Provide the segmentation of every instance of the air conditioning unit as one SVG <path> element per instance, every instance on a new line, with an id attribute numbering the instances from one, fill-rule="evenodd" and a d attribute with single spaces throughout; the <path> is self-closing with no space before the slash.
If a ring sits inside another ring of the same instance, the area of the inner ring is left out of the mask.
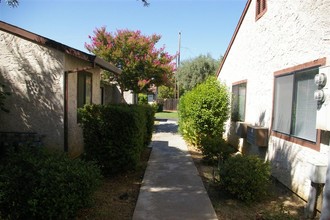
<path id="1" fill-rule="evenodd" d="M 241 138 L 246 138 L 247 136 L 247 128 L 249 124 L 244 122 L 236 122 L 235 132 L 237 136 L 239 136 Z"/>
<path id="2" fill-rule="evenodd" d="M 330 131 L 330 88 L 329 90 L 330 84 L 330 66 L 325 66 L 327 67 L 320 67 L 319 69 L 319 73 L 316 75 L 314 80 L 317 86 L 318 86 L 318 90 L 316 90 L 314 94 L 314 98 L 317 102 L 318 108 L 317 107 L 316 124 L 316 128 L 319 129 L 323 130 Z"/>
<path id="3" fill-rule="evenodd" d="M 264 147 L 268 146 L 268 128 L 249 125 L 247 127 L 247 142 L 253 145 L 259 146 L 260 147 Z"/>

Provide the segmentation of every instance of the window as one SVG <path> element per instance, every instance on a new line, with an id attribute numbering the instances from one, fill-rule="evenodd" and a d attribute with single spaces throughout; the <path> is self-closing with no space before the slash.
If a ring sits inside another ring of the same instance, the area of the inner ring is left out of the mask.
<path id="1" fill-rule="evenodd" d="M 317 102 L 313 99 L 314 91 L 318 88 L 314 82 L 314 77 L 318 72 L 318 68 L 313 68 L 311 69 L 297 71 L 284 75 L 275 76 L 274 106 L 273 121 L 273 131 L 279 132 L 289 136 L 313 142 L 316 142 L 317 136 L 317 131 L 315 127 L 316 123 Z"/>
<path id="2" fill-rule="evenodd" d="M 267 5 L 266 0 L 256 0 L 256 20 L 257 20 L 263 16 L 267 10 Z"/>
<path id="3" fill-rule="evenodd" d="M 92 74 L 90 73 L 85 72 L 81 72 L 79 73 L 78 74 L 78 81 L 77 100 L 77 107 L 80 108 L 84 106 L 86 104 L 91 104 L 92 102 Z"/>
<path id="4" fill-rule="evenodd" d="M 231 112 L 231 120 L 234 121 L 245 121 L 245 113 L 246 93 L 246 85 L 247 85 L 246 81 L 242 81 L 244 82 L 239 82 L 234 84 L 232 87 L 232 100 L 231 107 L 232 105 Z"/>

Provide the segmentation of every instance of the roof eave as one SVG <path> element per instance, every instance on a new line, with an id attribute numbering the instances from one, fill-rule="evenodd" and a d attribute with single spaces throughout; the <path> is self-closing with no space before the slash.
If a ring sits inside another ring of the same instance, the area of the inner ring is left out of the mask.
<path id="1" fill-rule="evenodd" d="M 119 74 L 123 71 L 112 64 L 104 60 L 97 56 L 93 56 L 94 58 L 94 64 L 95 64 L 101 68 L 108 71 L 112 72 L 116 74 Z"/>
<path id="2" fill-rule="evenodd" d="M 96 65 L 100 67 L 101 68 L 114 73 L 119 74 L 121 73 L 121 70 L 113 65 L 98 57 L 73 48 L 53 40 L 36 34 L 15 26 L 9 24 L 4 22 L 0 21 L 0 30 L 7 32 L 24 39 L 35 43 L 41 45 L 52 48 L 73 56 L 82 60 L 87 61 L 91 63 L 95 66 Z"/>

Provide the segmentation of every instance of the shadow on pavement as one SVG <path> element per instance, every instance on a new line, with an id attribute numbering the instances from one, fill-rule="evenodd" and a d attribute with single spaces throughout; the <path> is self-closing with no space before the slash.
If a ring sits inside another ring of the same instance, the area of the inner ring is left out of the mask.
<path id="1" fill-rule="evenodd" d="M 178 125 L 175 123 L 160 123 L 162 124 L 155 125 L 155 132 L 160 133 L 178 133 Z"/>

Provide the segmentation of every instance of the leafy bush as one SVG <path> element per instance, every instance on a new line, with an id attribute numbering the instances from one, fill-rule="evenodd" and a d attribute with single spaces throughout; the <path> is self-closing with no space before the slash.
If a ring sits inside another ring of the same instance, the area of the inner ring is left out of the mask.
<path id="1" fill-rule="evenodd" d="M 154 112 L 150 106 L 128 105 L 110 105 L 106 106 L 100 105 L 88 105 L 79 111 L 80 113 L 84 137 L 85 147 L 85 159 L 96 161 L 101 168 L 104 175 L 114 175 L 120 172 L 128 170 L 135 169 L 138 164 L 143 147 L 150 144 L 153 126 Z"/>
<path id="2" fill-rule="evenodd" d="M 180 131 L 185 139 L 189 142 L 194 145 L 200 146 L 203 137 L 221 137 L 224 130 L 224 125 L 229 116 L 229 98 L 226 86 L 217 81 L 215 77 L 210 77 L 203 83 L 197 86 L 192 90 L 181 97 L 179 105 L 179 125 Z"/>
<path id="3" fill-rule="evenodd" d="M 151 104 L 151 106 L 153 109 L 155 113 L 160 112 L 164 111 L 163 110 L 163 104 L 154 102 L 154 103 Z"/>
<path id="4" fill-rule="evenodd" d="M 39 148 L 28 146 L 23 146 L 18 149 L 10 149 L 6 157 L 2 161 L 0 165 L 0 209 L 1 217 L 7 219 L 71 219 L 75 217 L 77 211 L 90 203 L 92 194 L 99 184 L 101 179 L 100 169 L 94 164 L 85 162 L 79 159 L 69 159 L 66 155 L 57 153 L 51 153 Z"/>
<path id="5" fill-rule="evenodd" d="M 138 104 L 142 105 L 143 104 L 148 104 L 148 99 L 147 94 L 139 93 L 138 96 Z"/>
<path id="6" fill-rule="evenodd" d="M 269 184 L 270 174 L 270 166 L 268 162 L 264 162 L 256 156 L 244 156 L 238 155 L 227 159 L 221 167 L 220 165 L 220 182 L 223 187 L 229 192 L 234 195 L 238 198 L 245 202 L 250 203 L 262 199 L 267 193 Z"/>
<path id="7" fill-rule="evenodd" d="M 219 162 L 223 163 L 228 157 L 229 159 L 230 154 L 234 153 L 236 150 L 232 147 L 227 144 L 223 138 L 219 137 L 210 137 L 206 136 L 201 139 L 201 143 L 198 147 L 201 151 L 205 160 L 212 163 L 216 162 L 220 163 Z"/>

